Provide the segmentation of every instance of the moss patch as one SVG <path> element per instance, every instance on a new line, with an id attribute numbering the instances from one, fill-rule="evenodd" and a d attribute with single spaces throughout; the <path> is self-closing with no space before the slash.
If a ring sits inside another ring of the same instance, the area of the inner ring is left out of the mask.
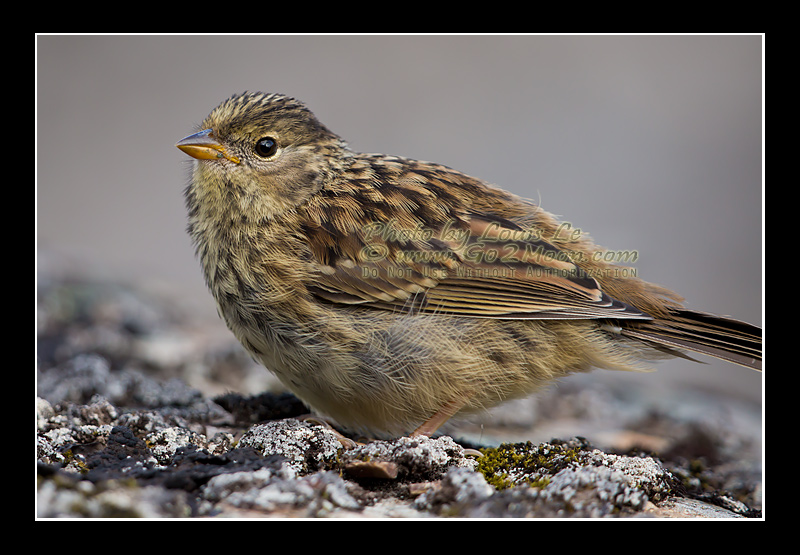
<path id="1" fill-rule="evenodd" d="M 508 444 L 502 444 L 498 447 L 481 449 L 484 456 L 479 459 L 476 470 L 482 473 L 489 484 L 500 490 L 506 489 L 521 484 L 526 484 L 532 487 L 543 488 L 549 483 L 551 477 L 561 470 L 571 465 L 577 465 L 589 448 L 588 442 L 582 438 L 575 438 L 568 441 L 555 440 L 536 445 L 531 442 Z"/>

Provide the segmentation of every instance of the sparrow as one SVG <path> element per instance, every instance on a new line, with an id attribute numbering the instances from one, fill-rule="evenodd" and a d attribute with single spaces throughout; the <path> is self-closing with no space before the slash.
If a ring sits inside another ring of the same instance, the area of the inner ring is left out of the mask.
<path id="1" fill-rule="evenodd" d="M 761 371 L 761 328 L 738 320 L 685 308 L 679 294 L 642 280 L 579 229 L 561 221 L 533 202 L 443 165 L 395 156 L 354 152 L 301 102 L 283 94 L 247 92 L 231 96 L 211 111 L 196 131 L 175 145 L 194 159 L 185 194 L 189 233 L 220 316 L 248 352 L 316 413 L 334 420 L 345 429 L 378 437 L 412 434 L 431 435 L 450 418 L 474 413 L 529 394 L 563 376 L 596 368 L 627 370 L 647 369 L 654 360 L 700 353 Z"/>

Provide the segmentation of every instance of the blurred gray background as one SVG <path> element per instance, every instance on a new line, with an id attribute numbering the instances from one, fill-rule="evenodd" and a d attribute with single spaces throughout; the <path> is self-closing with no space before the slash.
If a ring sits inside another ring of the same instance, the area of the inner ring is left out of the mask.
<path id="1" fill-rule="evenodd" d="M 355 150 L 394 154 L 443 163 L 537 201 L 546 209 L 590 233 L 604 248 L 639 250 L 638 275 L 683 293 L 689 306 L 761 324 L 763 312 L 762 36 L 37 36 L 37 262 L 47 252 L 72 261 L 93 275 L 172 292 L 203 319 L 221 327 L 186 233 L 182 193 L 188 174 L 188 157 L 173 146 L 225 98 L 246 89 L 280 92 L 302 99 L 328 127 L 345 138 Z M 657 374 L 625 374 L 629 380 L 680 380 L 699 388 L 715 388 L 754 401 L 762 397 L 762 375 L 719 361 L 702 366 L 683 361 L 661 363 Z"/>

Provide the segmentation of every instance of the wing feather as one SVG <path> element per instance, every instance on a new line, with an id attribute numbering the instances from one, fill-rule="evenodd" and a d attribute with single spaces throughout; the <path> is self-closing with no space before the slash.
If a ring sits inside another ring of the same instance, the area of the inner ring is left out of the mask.
<path id="1" fill-rule="evenodd" d="M 328 270 L 320 273 L 308 290 L 326 301 L 397 311 L 410 310 L 494 318 L 600 318 L 651 319 L 648 315 L 627 304 L 611 298 L 601 290 L 599 283 L 570 260 L 568 254 L 539 238 L 519 238 L 520 227 L 493 216 L 472 212 L 453 224 L 434 230 L 423 238 L 398 242 L 396 233 L 391 239 L 363 235 L 348 238 L 349 249 L 341 251 L 338 258 L 326 261 Z"/>

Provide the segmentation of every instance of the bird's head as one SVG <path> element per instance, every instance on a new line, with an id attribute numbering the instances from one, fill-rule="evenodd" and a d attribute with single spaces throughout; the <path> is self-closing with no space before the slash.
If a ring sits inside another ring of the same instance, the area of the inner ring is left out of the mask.
<path id="1" fill-rule="evenodd" d="M 217 203 L 228 201 L 238 203 L 240 209 L 258 212 L 252 217 L 272 217 L 300 204 L 322 188 L 326 179 L 334 172 L 346 149 L 344 142 L 317 120 L 313 113 L 300 102 L 288 96 L 262 93 L 245 93 L 230 97 L 214 109 L 200 125 L 200 131 L 184 138 L 175 145 L 180 149 L 197 160 L 187 195 L 193 195 L 194 201 Z"/>

